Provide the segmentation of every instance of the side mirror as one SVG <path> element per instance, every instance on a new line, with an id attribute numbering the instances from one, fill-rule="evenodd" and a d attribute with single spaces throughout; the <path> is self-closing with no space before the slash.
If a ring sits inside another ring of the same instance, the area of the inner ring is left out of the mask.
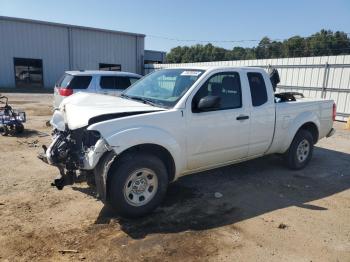
<path id="1" fill-rule="evenodd" d="M 220 105 L 220 97 L 218 96 L 206 96 L 202 98 L 201 98 L 199 102 L 198 103 L 197 107 L 198 111 L 208 111 L 218 109 Z"/>

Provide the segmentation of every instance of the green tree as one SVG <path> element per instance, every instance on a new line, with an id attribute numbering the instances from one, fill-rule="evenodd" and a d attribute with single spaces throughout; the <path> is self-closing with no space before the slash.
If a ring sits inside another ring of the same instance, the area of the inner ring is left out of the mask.
<path id="1" fill-rule="evenodd" d="M 259 60 L 260 59 L 270 58 L 270 49 L 271 41 L 268 37 L 264 37 L 259 43 L 256 49 L 256 56 Z"/>
<path id="2" fill-rule="evenodd" d="M 287 57 L 298 57 L 307 56 L 306 42 L 305 39 L 299 36 L 294 36 L 283 42 L 284 56 Z"/>
<path id="3" fill-rule="evenodd" d="M 229 50 L 209 44 L 203 45 L 198 44 L 191 46 L 178 46 L 170 50 L 166 57 L 167 63 L 181 63 L 196 62 L 215 61 L 232 60 L 255 59 L 260 59 L 286 57 L 318 56 L 327 55 L 331 55 L 350 54 L 350 39 L 346 33 L 338 31 L 334 32 L 322 29 L 322 30 L 306 38 L 298 36 L 294 36 L 284 41 L 273 41 L 267 37 L 263 37 L 257 46 L 251 48 L 235 47 L 231 50 Z"/>

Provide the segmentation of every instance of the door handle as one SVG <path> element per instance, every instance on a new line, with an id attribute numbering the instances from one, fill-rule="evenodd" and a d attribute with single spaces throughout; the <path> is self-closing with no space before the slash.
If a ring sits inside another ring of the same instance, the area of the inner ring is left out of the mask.
<path id="1" fill-rule="evenodd" d="M 236 117 L 236 120 L 245 120 L 249 119 L 249 116 L 245 115 L 238 115 L 240 116 Z"/>

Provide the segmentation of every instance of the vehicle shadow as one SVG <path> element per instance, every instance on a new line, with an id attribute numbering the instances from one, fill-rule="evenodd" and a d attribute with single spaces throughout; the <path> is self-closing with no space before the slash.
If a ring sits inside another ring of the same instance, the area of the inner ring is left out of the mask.
<path id="1" fill-rule="evenodd" d="M 237 222 L 279 209 L 294 206 L 320 212 L 328 209 L 308 203 L 312 201 L 326 197 L 350 188 L 350 154 L 335 151 L 322 148 L 315 148 L 313 159 L 305 170 L 293 171 L 286 169 L 280 157 L 273 155 L 239 164 L 217 169 L 210 171 L 184 177 L 170 185 L 164 202 L 155 212 L 148 216 L 136 219 L 126 219 L 120 218 L 111 210 L 107 207 L 103 208 L 95 222 L 97 224 L 107 224 L 112 219 L 117 220 L 121 229 L 131 237 L 136 239 L 143 238 L 149 234 L 158 233 L 175 233 L 190 230 L 204 230 L 233 224 Z M 221 193 L 222 197 L 218 198 L 214 196 L 215 192 Z"/>
<path id="2" fill-rule="evenodd" d="M 29 129 L 25 128 L 23 132 L 24 133 L 17 134 L 14 136 L 18 137 L 23 138 L 40 137 L 44 137 L 49 136 L 51 135 L 37 130 L 31 129 Z"/>

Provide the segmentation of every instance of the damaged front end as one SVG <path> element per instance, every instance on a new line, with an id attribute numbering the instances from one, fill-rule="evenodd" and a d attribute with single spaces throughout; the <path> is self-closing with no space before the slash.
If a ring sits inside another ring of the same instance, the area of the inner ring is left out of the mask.
<path id="1" fill-rule="evenodd" d="M 53 140 L 49 147 L 43 146 L 44 152 L 37 156 L 46 163 L 58 167 L 60 175 L 55 179 L 52 185 L 57 187 L 60 191 L 64 186 L 71 185 L 78 180 L 77 171 L 80 171 L 81 176 L 86 176 L 87 181 L 95 181 L 93 171 L 102 155 L 106 152 L 111 150 L 105 140 L 103 139 L 98 131 L 89 130 L 85 127 L 73 130 L 69 130 L 64 123 L 63 115 L 59 111 L 55 112 L 51 122 L 54 128 L 52 136 Z"/>

